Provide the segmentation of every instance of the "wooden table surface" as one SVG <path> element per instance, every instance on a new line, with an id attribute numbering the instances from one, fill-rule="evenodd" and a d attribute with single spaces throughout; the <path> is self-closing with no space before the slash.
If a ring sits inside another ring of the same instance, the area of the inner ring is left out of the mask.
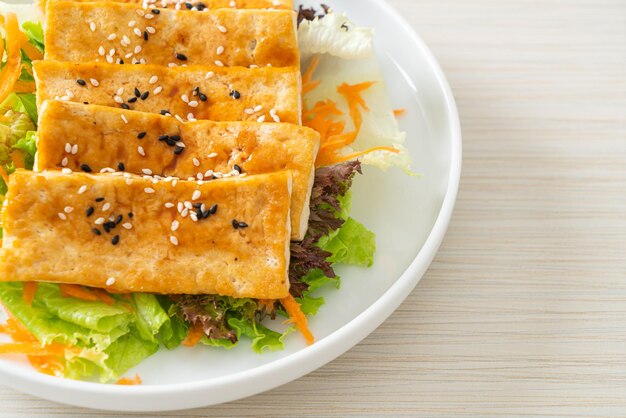
<path id="1" fill-rule="evenodd" d="M 306 377 L 262 395 L 216 407 L 163 415 L 170 416 L 362 416 L 366 415 L 411 416 L 626 416 L 626 0 L 390 0 L 419 32 L 441 62 L 458 101 L 464 133 L 464 172 L 456 213 L 440 253 L 419 286 L 396 313 L 365 341 L 337 360 Z M 5 389 L 0 392 L 0 416 L 25 417 L 120 416 L 58 405 Z"/>

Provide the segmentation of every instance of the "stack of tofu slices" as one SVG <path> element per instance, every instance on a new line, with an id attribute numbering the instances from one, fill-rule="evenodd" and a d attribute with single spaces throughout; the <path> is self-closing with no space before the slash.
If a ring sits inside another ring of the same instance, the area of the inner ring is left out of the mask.
<path id="1" fill-rule="evenodd" d="M 38 149 L 34 172 L 18 170 L 11 178 L 2 214 L 4 235 L 1 253 L 0 280 L 63 282 L 103 288 L 117 292 L 148 292 L 172 294 L 204 294 L 271 299 L 287 298 L 290 241 L 302 239 L 307 229 L 315 160 L 319 147 L 319 134 L 301 126 L 301 81 L 295 17 L 290 0 L 214 0 L 192 3 L 155 0 L 143 2 L 48 1 L 46 8 L 45 60 L 34 63 L 39 113 Z"/>

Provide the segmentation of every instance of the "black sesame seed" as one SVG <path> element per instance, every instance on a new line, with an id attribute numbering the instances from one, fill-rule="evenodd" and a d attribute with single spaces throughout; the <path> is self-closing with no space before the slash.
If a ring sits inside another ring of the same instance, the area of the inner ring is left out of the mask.
<path id="1" fill-rule="evenodd" d="M 187 58 L 184 54 L 178 53 L 176 53 L 176 57 L 178 60 L 185 61 L 187 60 Z"/>
<path id="2" fill-rule="evenodd" d="M 120 239 L 119 235 L 117 235 L 112 238 L 111 242 L 113 245 L 117 245 L 118 244 Z"/>
<path id="3" fill-rule="evenodd" d="M 209 210 L 210 214 L 214 215 L 215 214 L 216 214 L 218 209 L 218 205 L 216 204 L 214 204 Z"/>
<path id="4" fill-rule="evenodd" d="M 86 216 L 88 217 L 92 216 L 95 210 L 94 207 L 89 207 L 86 211 Z"/>
<path id="5" fill-rule="evenodd" d="M 235 168 L 233 169 L 241 174 L 243 171 L 241 167 L 239 165 L 235 164 L 233 168 Z"/>
<path id="6" fill-rule="evenodd" d="M 109 225 L 107 224 L 109 223 L 105 223 L 104 225 L 103 223 L 103 228 L 107 234 L 108 233 L 109 233 L 111 229 Z"/>
<path id="7" fill-rule="evenodd" d="M 180 155 L 184 150 L 184 148 L 182 147 L 177 146 L 174 151 L 175 156 L 176 155 Z"/>
<path id="8" fill-rule="evenodd" d="M 191 206 L 196 209 L 201 208 L 202 204 L 203 203 L 196 203 Z"/>
<path id="9" fill-rule="evenodd" d="M 241 98 L 241 94 L 237 91 L 235 90 L 231 90 L 229 95 L 233 98 L 238 100 L 239 99 Z"/>
<path id="10" fill-rule="evenodd" d="M 125 170 L 125 166 L 123 162 L 119 162 L 117 168 L 118 166 L 118 171 L 123 171 Z"/>
<path id="11" fill-rule="evenodd" d="M 142 99 L 140 100 L 145 100 L 147 99 L 149 95 L 149 91 L 145 91 L 145 92 L 141 94 L 140 98 Z"/>
<path id="12" fill-rule="evenodd" d="M 169 110 L 161 110 L 160 113 L 162 115 L 166 115 L 170 113 Z"/>
<path id="13" fill-rule="evenodd" d="M 129 212 L 128 215 L 128 217 L 132 219 L 134 216 L 135 215 L 131 212 Z"/>
<path id="14" fill-rule="evenodd" d="M 171 135 L 170 138 L 171 139 L 175 141 L 180 141 L 181 139 L 182 138 L 178 135 Z"/>
<path id="15" fill-rule="evenodd" d="M 209 210 L 208 210 L 204 212 L 202 217 L 203 219 L 207 219 L 211 214 Z"/>
<path id="16" fill-rule="evenodd" d="M 123 109 L 128 110 L 130 109 L 129 105 L 125 103 L 123 103 L 120 105 Z"/>
<path id="17" fill-rule="evenodd" d="M 143 131 L 145 132 L 140 132 L 137 136 L 138 139 L 143 139 L 147 134 L 147 132 Z"/>
<path id="18" fill-rule="evenodd" d="M 154 9 L 153 8 L 152 13 L 156 15 L 160 14 L 160 10 L 156 9 Z"/>
<path id="19" fill-rule="evenodd" d="M 94 200 L 97 202 L 101 202 L 105 200 L 105 198 L 103 197 L 99 197 Z"/>
<path id="20" fill-rule="evenodd" d="M 132 97 L 127 100 L 130 103 L 135 103 L 137 101 L 137 97 Z"/>
<path id="21" fill-rule="evenodd" d="M 87 105 L 90 103 L 86 102 L 83 102 L 83 104 Z"/>
<path id="22" fill-rule="evenodd" d="M 81 79 L 77 79 L 76 81 L 79 85 L 84 86 L 86 86 L 86 81 Z"/>
<path id="23" fill-rule="evenodd" d="M 238 225 L 238 227 L 244 229 L 242 228 L 247 228 L 248 226 L 248 224 L 244 222 L 239 222 Z"/>
<path id="24" fill-rule="evenodd" d="M 134 93 L 136 97 L 140 97 L 141 96 L 141 92 L 140 91 L 136 86 L 134 89 Z"/>
<path id="25" fill-rule="evenodd" d="M 112 221 L 109 221 L 105 223 L 104 222 L 103 226 L 107 226 L 108 228 L 113 229 L 116 227 L 116 223 Z"/>
<path id="26" fill-rule="evenodd" d="M 193 93 L 191 93 L 195 96 L 197 96 L 199 93 L 199 86 L 197 86 L 193 89 Z"/>
<path id="27" fill-rule="evenodd" d="M 148 41 L 149 37 L 148 32 L 146 31 L 143 32 L 143 37 L 145 41 Z"/>
<path id="28" fill-rule="evenodd" d="M 86 164 L 82 164 L 80 167 L 83 171 L 88 173 L 92 172 L 92 169 Z"/>
<path id="29" fill-rule="evenodd" d="M 123 218 L 123 215 L 119 214 L 121 215 L 118 215 L 115 221 L 115 224 L 118 225 L 122 222 Z"/>
<path id="30" fill-rule="evenodd" d="M 175 146 L 176 145 L 176 141 L 171 138 L 169 138 L 165 140 L 166 144 L 171 147 Z"/>
<path id="31" fill-rule="evenodd" d="M 185 7 L 190 10 L 194 7 L 193 6 L 191 3 L 185 3 Z"/>
<path id="32" fill-rule="evenodd" d="M 124 60 L 120 59 L 119 60 L 119 64 L 124 64 Z"/>
<path id="33" fill-rule="evenodd" d="M 207 100 L 207 96 L 205 94 L 201 93 L 199 93 L 199 97 L 202 102 L 206 102 Z"/>
<path id="34" fill-rule="evenodd" d="M 234 229 L 238 229 L 239 227 L 239 222 L 237 220 L 233 219 L 231 223 Z"/>
<path id="35" fill-rule="evenodd" d="M 98 235 L 98 236 L 102 234 L 100 230 L 96 228 L 93 228 L 92 231 L 94 234 Z"/>
<path id="36" fill-rule="evenodd" d="M 159 141 L 165 141 L 169 139 L 170 137 L 167 135 L 160 135 L 158 138 Z"/>
<path id="37" fill-rule="evenodd" d="M 205 4 L 201 2 L 200 2 L 196 4 L 196 8 L 200 11 L 201 11 L 207 8 L 206 4 Z"/>
<path id="38" fill-rule="evenodd" d="M 196 208 L 196 214 L 198 219 L 203 219 L 203 214 L 202 210 L 198 208 L 197 210 Z"/>

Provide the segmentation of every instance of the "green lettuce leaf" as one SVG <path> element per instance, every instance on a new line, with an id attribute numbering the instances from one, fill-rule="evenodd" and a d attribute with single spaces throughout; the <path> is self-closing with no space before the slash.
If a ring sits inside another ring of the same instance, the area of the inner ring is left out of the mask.
<path id="1" fill-rule="evenodd" d="M 293 328 L 288 329 L 285 333 L 282 334 L 272 330 L 257 322 L 249 319 L 232 317 L 228 321 L 229 326 L 237 333 L 238 339 L 243 335 L 251 339 L 252 341 L 252 347 L 255 352 L 262 353 L 266 350 L 275 351 L 284 349 L 284 339 L 289 333 L 293 331 Z"/>
<path id="2" fill-rule="evenodd" d="M 334 284 L 336 288 L 340 287 L 340 277 L 330 278 L 325 275 L 323 271 L 318 269 L 310 271 L 308 275 L 300 280 L 308 285 L 308 289 L 303 292 L 301 297 L 295 299 L 300 303 L 302 311 L 306 315 L 316 315 L 320 308 L 325 302 L 324 297 L 314 297 L 313 294 L 316 290 L 331 284 Z"/>
<path id="3" fill-rule="evenodd" d="M 139 332 L 133 328 L 131 332 L 119 339 L 105 350 L 107 357 L 103 362 L 96 364 L 99 368 L 100 382 L 106 382 L 116 379 L 123 374 L 129 369 L 139 364 L 144 360 L 158 351 L 159 347 L 158 343 L 144 340 L 140 337 Z"/>
<path id="4" fill-rule="evenodd" d="M 36 127 L 38 117 L 37 112 L 36 97 L 34 93 L 11 93 L 0 105 L 0 111 L 4 114 L 7 110 L 11 110 L 16 113 L 23 114 L 23 113 L 27 114 L 34 126 L 26 126 L 23 130 L 22 135 L 15 135 L 18 137 L 22 137 L 25 132 L 30 131 L 34 131 Z"/>
<path id="5" fill-rule="evenodd" d="M 135 293 L 131 295 L 132 304 L 136 317 L 136 321 L 135 325 L 142 339 L 152 342 L 157 342 L 156 336 L 159 332 L 165 323 L 170 321 L 169 316 L 161 306 L 155 296 L 151 294 L 141 293 Z"/>
<path id="6" fill-rule="evenodd" d="M 44 53 L 44 33 L 42 25 L 40 22 L 33 22 L 27 21 L 22 24 L 22 28 L 28 39 L 29 43 L 30 43 L 41 52 Z"/>
<path id="7" fill-rule="evenodd" d="M 376 247 L 375 240 L 375 234 L 367 229 L 360 223 L 352 218 L 348 218 L 342 227 L 331 237 L 324 237 L 320 240 L 319 244 L 322 249 L 333 254 L 328 260 L 334 263 L 338 263 L 369 267 L 373 264 Z"/>

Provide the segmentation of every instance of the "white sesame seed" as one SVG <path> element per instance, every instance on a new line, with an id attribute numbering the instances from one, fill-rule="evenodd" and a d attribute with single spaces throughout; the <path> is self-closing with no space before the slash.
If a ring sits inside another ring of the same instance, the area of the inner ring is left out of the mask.
<path id="1" fill-rule="evenodd" d="M 271 116 L 277 115 L 276 114 L 277 112 L 275 108 L 271 108 L 269 112 Z"/>
<path id="2" fill-rule="evenodd" d="M 170 62 L 169 64 L 168 62 L 168 68 L 172 68 L 177 66 L 177 64 L 175 63 Z"/>
<path id="3" fill-rule="evenodd" d="M 66 89 L 66 94 L 68 97 L 73 98 L 74 96 L 74 94 L 68 89 Z"/>
<path id="4" fill-rule="evenodd" d="M 265 121 L 266 117 L 267 116 L 264 115 L 260 116 L 257 120 L 258 123 L 263 123 Z"/>
<path id="5" fill-rule="evenodd" d="M 129 178 L 132 177 L 130 173 L 126 172 L 124 172 L 123 175 L 125 178 Z"/>
<path id="6" fill-rule="evenodd" d="M 92 78 L 91 77 L 90 82 L 94 87 L 98 87 L 99 85 L 99 84 L 98 80 Z"/>
<path id="7" fill-rule="evenodd" d="M 123 98 L 117 95 L 115 96 L 114 97 L 114 101 L 119 104 L 125 103 L 124 102 Z"/>
<path id="8" fill-rule="evenodd" d="M 65 95 L 66 96 L 62 96 L 59 100 L 64 101 L 68 101 L 70 100 L 69 96 Z"/>
<path id="9" fill-rule="evenodd" d="M 149 187 L 148 187 L 144 189 L 144 192 L 148 194 L 156 193 L 155 192 L 155 190 L 153 188 Z"/>
<path id="10" fill-rule="evenodd" d="M 203 173 L 199 172 L 198 174 L 197 172 L 196 178 L 199 180 L 203 180 L 204 178 L 204 177 Z"/>
<path id="11" fill-rule="evenodd" d="M 174 179 L 172 182 L 172 187 L 175 187 L 177 185 L 178 179 Z"/>
<path id="12" fill-rule="evenodd" d="M 134 50 L 134 53 L 137 54 L 141 52 L 142 48 L 140 45 L 137 45 Z"/>
<path id="13" fill-rule="evenodd" d="M 236 4 L 235 0 L 231 0 L 229 4 L 230 7 L 232 8 L 236 8 Z"/>
<path id="14" fill-rule="evenodd" d="M 131 185 L 133 183 L 133 179 L 131 178 L 126 178 L 125 181 L 127 185 Z"/>
<path id="15" fill-rule="evenodd" d="M 193 164 L 197 167 L 201 166 L 200 165 L 200 161 L 196 158 L 194 157 L 192 161 L 193 161 Z"/>
<path id="16" fill-rule="evenodd" d="M 165 207 L 168 208 L 172 208 L 176 205 L 172 204 L 174 203 L 169 202 L 165 203 Z"/>
<path id="17" fill-rule="evenodd" d="M 185 94 L 184 93 L 181 97 L 182 101 L 186 103 L 189 103 L 189 99 L 187 95 Z"/>
<path id="18" fill-rule="evenodd" d="M 107 63 L 112 64 L 114 60 L 113 59 L 112 57 L 107 55 L 106 58 Z"/>
<path id="19" fill-rule="evenodd" d="M 141 30 L 138 28 L 134 28 L 133 32 L 138 36 L 141 37 L 143 36 Z"/>
<path id="20" fill-rule="evenodd" d="M 184 204 L 185 208 L 189 209 L 189 210 L 193 209 L 193 206 L 191 202 L 189 201 L 185 201 Z"/>
<path id="21" fill-rule="evenodd" d="M 110 48 L 108 55 L 112 57 L 115 54 L 116 50 L 117 49 L 113 48 L 111 50 Z"/>
<path id="22" fill-rule="evenodd" d="M 227 28 L 221 25 L 218 25 L 218 30 L 223 33 L 226 33 L 227 32 Z"/>
<path id="23" fill-rule="evenodd" d="M 179 243 L 177 238 L 174 236 L 170 236 L 170 241 L 173 245 L 178 246 Z"/>
<path id="24" fill-rule="evenodd" d="M 158 81 L 158 77 L 156 75 L 152 76 L 149 80 L 149 84 L 156 84 Z"/>
<path id="25" fill-rule="evenodd" d="M 128 121 L 125 115 L 124 116 L 122 113 L 121 118 L 124 122 L 126 124 L 128 124 Z"/>
<path id="26" fill-rule="evenodd" d="M 106 52 L 103 46 L 100 46 L 98 50 L 99 55 L 103 56 L 107 53 Z"/>
<path id="27" fill-rule="evenodd" d="M 145 157 L 146 155 L 146 154 L 143 147 L 142 146 L 138 146 L 137 150 L 140 155 Z"/>
<path id="28" fill-rule="evenodd" d="M 213 71 L 209 71 L 205 76 L 205 79 L 208 79 L 213 77 L 214 76 L 214 72 Z"/>
<path id="29" fill-rule="evenodd" d="M 162 88 L 163 87 L 159 86 L 157 87 L 153 90 L 153 94 L 156 95 L 157 95 L 162 92 Z"/>
<path id="30" fill-rule="evenodd" d="M 199 102 L 194 100 L 194 101 L 187 102 L 189 106 L 194 108 L 198 107 L 199 103 Z"/>
<path id="31" fill-rule="evenodd" d="M 123 35 L 122 40 L 124 43 L 129 44 L 131 43 L 129 42 L 131 42 L 129 37 L 125 35 Z"/>
<path id="32" fill-rule="evenodd" d="M 224 67 L 224 65 L 222 61 L 218 60 L 216 60 L 215 63 L 216 66 L 220 67 Z"/>
<path id="33" fill-rule="evenodd" d="M 222 55 L 224 53 L 225 49 L 223 46 L 219 46 L 216 51 L 217 55 Z"/>
<path id="34" fill-rule="evenodd" d="M 194 192 L 192 196 L 192 200 L 198 200 L 201 196 L 201 192 L 198 190 L 194 191 Z"/>
<path id="35" fill-rule="evenodd" d="M 154 27 L 148 26 L 147 28 L 146 26 L 146 31 L 150 34 L 154 34 L 156 31 Z"/>
<path id="36" fill-rule="evenodd" d="M 218 179 L 223 177 L 223 174 L 220 172 L 214 172 L 213 176 L 217 178 L 218 178 Z"/>
<path id="37" fill-rule="evenodd" d="M 189 213 L 189 209 L 188 208 L 184 208 L 180 214 L 183 218 L 187 217 L 188 213 Z"/>
<path id="38" fill-rule="evenodd" d="M 179 122 L 184 123 L 185 123 L 185 121 L 181 116 L 177 115 L 175 115 L 175 117 Z"/>
<path id="39" fill-rule="evenodd" d="M 277 115 L 272 115 L 272 120 L 273 118 L 274 122 L 279 123 L 281 122 L 280 117 Z"/>
<path id="40" fill-rule="evenodd" d="M 122 227 L 128 230 L 132 229 L 132 224 L 130 223 L 124 223 L 123 225 L 122 223 Z"/>
<path id="41" fill-rule="evenodd" d="M 97 225 L 101 225 L 104 224 L 105 220 L 105 218 L 101 217 L 100 217 L 96 219 L 94 223 Z"/>
<path id="42" fill-rule="evenodd" d="M 185 143 L 181 141 L 177 141 L 175 145 L 179 147 L 184 148 L 186 147 Z"/>
<path id="43" fill-rule="evenodd" d="M 204 177 L 209 178 L 213 176 L 213 170 L 208 170 L 204 175 Z"/>
<path id="44" fill-rule="evenodd" d="M 198 119 L 196 119 L 194 114 L 193 113 L 189 113 L 187 116 L 187 118 L 190 122 L 194 122 Z"/>
<path id="45" fill-rule="evenodd" d="M 63 213 L 59 212 L 58 215 L 58 217 L 62 220 L 66 220 L 67 218 L 67 216 Z"/>
<path id="46" fill-rule="evenodd" d="M 120 96 L 124 93 L 124 87 L 120 87 L 117 91 L 116 93 L 119 97 Z"/>
<path id="47" fill-rule="evenodd" d="M 189 215 L 192 220 L 192 221 L 196 222 L 198 221 L 198 217 L 196 213 L 192 211 Z"/>
<path id="48" fill-rule="evenodd" d="M 94 32 L 96 29 L 96 24 L 94 22 L 90 22 L 89 25 L 91 31 Z"/>
<path id="49" fill-rule="evenodd" d="M 137 9 L 136 12 L 138 15 L 143 17 L 145 15 L 145 11 L 141 9 Z"/>
<path id="50" fill-rule="evenodd" d="M 115 284 L 116 280 L 115 278 L 111 277 L 107 279 L 105 283 L 107 287 L 108 286 L 111 286 Z"/>
<path id="51" fill-rule="evenodd" d="M 68 168 L 64 168 L 60 171 L 64 174 L 71 174 L 72 172 L 72 170 Z"/>
<path id="52" fill-rule="evenodd" d="M 153 174 L 152 170 L 145 168 L 143 170 L 142 168 L 142 173 L 146 175 L 151 175 Z"/>
<path id="53" fill-rule="evenodd" d="M 263 108 L 263 106 L 262 105 L 258 105 L 254 108 L 254 112 L 258 112 L 262 110 Z"/>
<path id="54" fill-rule="evenodd" d="M 177 210 L 180 214 L 184 208 L 184 206 L 182 202 L 178 202 L 177 205 Z"/>
<path id="55" fill-rule="evenodd" d="M 68 158 L 66 157 L 64 157 L 61 162 L 61 166 L 63 167 L 67 166 L 68 162 Z"/>
<path id="56" fill-rule="evenodd" d="M 214 158 L 218 156 L 219 155 L 215 152 L 211 153 L 208 156 L 208 158 Z"/>
<path id="57" fill-rule="evenodd" d="M 115 171 L 115 170 L 109 167 L 106 167 L 102 169 L 101 168 L 100 173 L 114 173 Z"/>
<path id="58" fill-rule="evenodd" d="M 108 211 L 110 209 L 111 205 L 111 204 L 107 202 L 108 203 L 105 203 L 102 207 L 102 211 Z"/>
<path id="59" fill-rule="evenodd" d="M 244 114 L 245 113 L 249 115 L 251 115 L 255 113 L 254 110 L 255 109 L 253 109 L 248 108 L 244 110 Z"/>
<path id="60" fill-rule="evenodd" d="M 66 143 L 64 148 L 66 153 L 71 153 L 72 147 L 73 146 L 69 143 Z"/>
<path id="61" fill-rule="evenodd" d="M 71 149 L 71 153 L 72 155 L 76 155 L 78 151 L 78 144 L 74 144 Z"/>
<path id="62" fill-rule="evenodd" d="M 150 13 L 146 13 L 144 17 L 147 19 L 151 19 L 154 18 L 154 15 Z"/>
<path id="63" fill-rule="evenodd" d="M 136 21 L 135 20 L 131 20 L 130 22 L 129 20 L 128 27 L 134 27 L 136 23 Z"/>
<path id="64" fill-rule="evenodd" d="M 78 194 L 82 194 L 87 190 L 87 186 L 84 185 L 80 187 L 78 191 Z"/>
<path id="65" fill-rule="evenodd" d="M 171 229 L 173 232 L 177 230 L 178 230 L 180 224 L 178 220 L 174 220 L 171 225 Z"/>

